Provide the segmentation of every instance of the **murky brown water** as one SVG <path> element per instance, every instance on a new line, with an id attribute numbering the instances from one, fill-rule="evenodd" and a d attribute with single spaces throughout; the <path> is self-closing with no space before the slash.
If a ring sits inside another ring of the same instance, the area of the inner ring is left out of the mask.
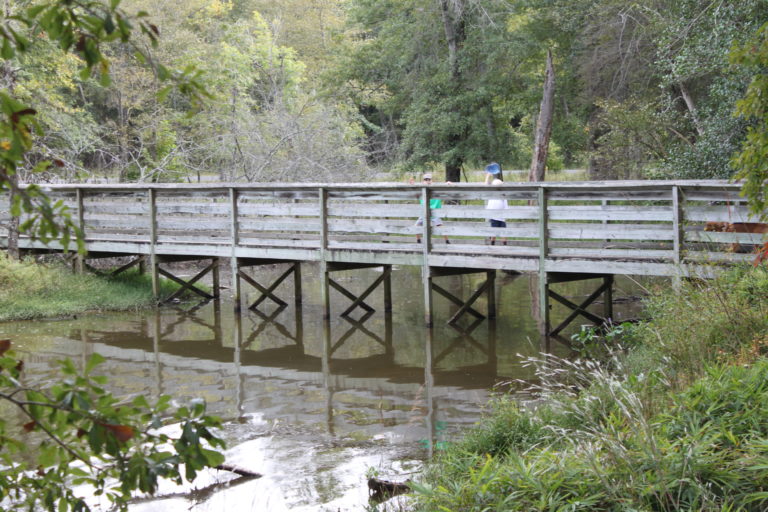
<path id="1" fill-rule="evenodd" d="M 436 327 L 431 331 L 424 328 L 420 270 L 406 267 L 393 269 L 393 313 L 385 316 L 381 291 L 374 292 L 367 302 L 377 310 L 363 317 L 359 309 L 349 320 L 337 316 L 350 302 L 333 290 L 334 305 L 328 330 L 322 319 L 318 281 L 308 267 L 303 276 L 304 303 L 298 311 L 293 304 L 290 284 L 276 291 L 290 306 L 280 309 L 262 303 L 263 310 L 235 315 L 232 302 L 188 303 L 135 313 L 84 315 L 77 319 L 0 324 L 0 337 L 10 337 L 27 362 L 27 371 L 41 376 L 52 373 L 63 356 L 83 363 L 94 351 L 108 358 L 99 370 L 110 377 L 110 388 L 117 394 L 171 395 L 180 404 L 196 396 L 207 400 L 209 411 L 224 418 L 228 461 L 264 474 L 262 479 L 234 481 L 234 475 L 213 472 L 204 475 L 190 487 L 163 487 L 160 497 L 132 505 L 133 511 L 282 511 L 360 511 L 369 505 L 365 474 L 372 469 L 382 478 L 404 480 L 419 469 L 423 461 L 479 418 L 495 384 L 532 377 L 530 369 L 521 366 L 521 356 L 537 355 L 540 346 L 529 293 L 532 276 L 497 277 L 497 321 L 464 321 L 456 328 L 444 323 L 458 308 L 439 296 L 435 297 Z M 482 281 L 482 274 L 441 278 L 436 282 L 456 295 L 467 298 Z M 360 294 L 378 276 L 375 270 L 333 273 L 335 281 Z M 575 301 L 590 294 L 596 285 L 572 283 L 558 290 Z M 617 320 L 634 316 L 639 304 L 626 302 L 615 307 Z M 638 294 L 630 281 L 618 279 L 614 298 Z M 283 271 L 276 267 L 256 275 L 264 284 Z M 554 306 L 554 322 L 568 314 Z M 484 314 L 486 305 L 481 297 L 474 307 Z M 567 349 L 555 343 L 551 348 L 565 355 Z M 228 487 L 210 486 L 233 479 Z"/>

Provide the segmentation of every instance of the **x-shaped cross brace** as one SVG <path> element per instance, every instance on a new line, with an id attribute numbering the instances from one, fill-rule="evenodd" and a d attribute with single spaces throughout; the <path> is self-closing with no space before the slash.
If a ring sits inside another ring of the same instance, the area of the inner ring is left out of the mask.
<path id="1" fill-rule="evenodd" d="M 247 282 L 257 289 L 262 294 L 249 307 L 249 309 L 254 310 L 265 300 L 268 298 L 274 302 L 281 308 L 287 306 L 287 303 L 279 298 L 272 292 L 295 270 L 293 266 L 285 271 L 273 284 L 268 287 L 263 286 L 247 274 L 242 270 L 238 270 L 238 275 Z"/>
<path id="2" fill-rule="evenodd" d="M 175 276 L 169 272 L 163 269 L 158 266 L 158 273 L 173 281 L 181 286 L 181 288 L 165 299 L 166 302 L 174 299 L 181 295 L 187 289 L 208 300 L 216 298 L 215 297 L 193 285 L 214 268 L 218 263 L 214 260 L 189 281 L 185 281 Z"/>
<path id="3" fill-rule="evenodd" d="M 469 313 L 479 319 L 483 319 L 486 317 L 470 306 L 474 303 L 486 289 L 489 284 L 486 280 L 473 294 L 469 299 L 465 302 L 455 296 L 446 290 L 434 283 L 432 283 L 432 289 L 460 307 L 460 308 L 448 321 L 449 325 L 458 321 L 458 319 L 466 313 Z"/>
<path id="4" fill-rule="evenodd" d="M 586 311 L 586 307 L 593 303 L 601 294 L 611 287 L 611 282 L 604 282 L 601 286 L 579 305 L 577 305 L 564 297 L 549 289 L 549 296 L 573 310 L 564 321 L 549 333 L 550 336 L 555 336 L 560 332 L 574 319 L 579 315 L 583 316 L 598 325 L 605 323 L 605 319 Z"/>

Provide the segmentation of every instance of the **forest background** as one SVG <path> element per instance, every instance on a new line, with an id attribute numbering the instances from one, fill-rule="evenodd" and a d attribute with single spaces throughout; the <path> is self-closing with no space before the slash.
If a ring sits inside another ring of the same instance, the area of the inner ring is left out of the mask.
<path id="1" fill-rule="evenodd" d="M 422 168 L 444 169 L 446 180 L 462 181 L 462 173 L 494 160 L 507 169 L 529 167 L 548 49 L 552 51 L 556 73 L 555 111 L 548 168 L 585 167 L 589 179 L 670 178 L 729 178 L 735 171 L 730 161 L 745 140 L 750 120 L 733 112 L 757 71 L 730 63 L 735 48 L 747 44 L 768 17 L 766 0 L 656 0 L 636 3 L 616 0 L 196 0 L 181 2 L 123 1 L 120 8 L 130 12 L 148 11 L 151 24 L 159 30 L 161 44 L 150 51 L 153 59 L 179 69 L 197 69 L 210 98 L 190 114 L 190 99 L 174 91 L 158 95 L 164 86 L 154 67 L 147 67 L 132 46 L 116 44 L 106 49 L 112 81 L 105 87 L 96 76 L 82 75 L 78 55 L 62 52 L 55 42 L 40 37 L 28 50 L 4 59 L 0 74 L 1 87 L 38 112 L 39 136 L 18 172 L 21 182 L 118 181 L 122 182 L 225 181 L 367 181 L 388 173 L 392 180 Z M 5 0 L 6 26 L 13 27 L 13 11 L 29 8 L 29 1 Z M 37 173 L 30 171 L 43 161 L 56 162 Z M 131 44 L 145 45 L 149 56 L 151 43 L 135 37 Z"/>

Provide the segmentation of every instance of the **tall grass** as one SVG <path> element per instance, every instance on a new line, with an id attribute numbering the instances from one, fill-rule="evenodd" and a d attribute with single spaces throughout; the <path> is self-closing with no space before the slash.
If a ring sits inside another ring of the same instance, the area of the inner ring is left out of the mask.
<path id="1" fill-rule="evenodd" d="M 135 272 L 126 272 L 114 278 L 101 277 L 90 274 L 76 275 L 63 266 L 55 264 L 38 264 L 32 261 L 14 261 L 0 253 L 0 321 L 21 320 L 66 316 L 88 311 L 125 310 L 137 309 L 155 304 L 149 277 Z M 161 280 L 161 294 L 169 294 L 178 288 L 177 284 Z"/>
<path id="2" fill-rule="evenodd" d="M 665 291 L 648 302 L 646 322 L 624 334 L 621 342 L 602 359 L 569 361 L 548 357 L 532 360 L 540 377 L 536 406 L 523 406 L 507 396 L 497 398 L 493 414 L 430 465 L 418 487 L 416 510 L 497 511 L 509 510 L 674 511 L 768 510 L 768 358 L 768 271 L 764 269 L 739 269 L 709 283 L 690 283 L 680 296 Z"/>

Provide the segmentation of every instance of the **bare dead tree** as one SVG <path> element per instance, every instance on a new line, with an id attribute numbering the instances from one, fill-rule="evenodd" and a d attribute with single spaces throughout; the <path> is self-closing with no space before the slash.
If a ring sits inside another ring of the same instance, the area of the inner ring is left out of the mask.
<path id="1" fill-rule="evenodd" d="M 536 128 L 532 161 L 528 177 L 528 181 L 535 182 L 544 180 L 548 152 L 548 148 L 551 134 L 554 104 L 555 75 L 552 60 L 552 54 L 550 49 L 547 54 L 547 60 L 543 94 Z"/>

